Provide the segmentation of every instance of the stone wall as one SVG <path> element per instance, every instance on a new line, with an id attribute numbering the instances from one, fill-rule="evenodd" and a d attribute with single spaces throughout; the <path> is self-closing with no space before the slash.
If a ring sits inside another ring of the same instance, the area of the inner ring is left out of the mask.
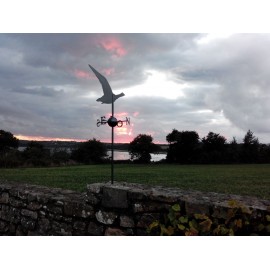
<path id="1" fill-rule="evenodd" d="M 123 183 L 116 183 L 112 185 L 109 183 L 102 183 L 92 184 L 87 186 L 87 192 L 82 193 L 56 188 L 49 188 L 40 186 L 5 182 L 0 182 L 0 235 L 62 235 L 66 236 L 75 235 L 92 235 L 99 236 L 103 235 L 107 236 L 112 235 L 147 235 L 147 229 L 152 222 L 156 220 L 160 220 L 168 211 L 173 204 L 178 203 L 184 210 L 186 215 L 197 214 L 205 214 L 219 218 L 223 218 L 224 213 L 224 209 L 229 208 L 228 201 L 234 200 L 252 209 L 253 217 L 258 218 L 264 217 L 270 213 L 270 201 L 257 199 L 257 198 L 228 195 L 213 193 L 205 193 L 194 191 L 185 191 L 174 188 L 166 188 Z"/>

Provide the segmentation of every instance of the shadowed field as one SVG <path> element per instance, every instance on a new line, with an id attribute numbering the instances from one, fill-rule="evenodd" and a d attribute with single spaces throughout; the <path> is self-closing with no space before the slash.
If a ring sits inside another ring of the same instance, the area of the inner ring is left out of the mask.
<path id="1" fill-rule="evenodd" d="M 246 195 L 254 196 L 265 199 L 270 199 L 270 164 L 226 165 L 169 165 L 161 164 L 145 165 L 115 164 L 115 181 L 135 182 L 144 184 L 168 186 L 195 190 Z M 85 191 L 87 184 L 99 182 L 106 182 L 110 181 L 110 165 L 90 165 L 86 166 L 55 167 L 49 168 L 30 168 L 8 169 L 0 169 L 0 180 L 10 180 L 18 182 L 25 182 L 30 184 L 34 184 L 71 189 L 79 191 Z"/>

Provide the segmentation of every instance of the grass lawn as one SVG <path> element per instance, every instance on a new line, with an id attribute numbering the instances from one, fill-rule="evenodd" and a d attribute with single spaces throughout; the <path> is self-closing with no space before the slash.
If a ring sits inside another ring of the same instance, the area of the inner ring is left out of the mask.
<path id="1" fill-rule="evenodd" d="M 137 183 L 167 186 L 204 191 L 248 195 L 270 200 L 270 164 L 234 165 L 169 165 L 163 164 L 143 165 L 115 164 L 115 181 L 135 182 Z M 7 169 L 0 169 L 0 180 L 9 180 L 54 187 L 58 187 L 80 191 L 85 191 L 87 183 L 106 182 L 110 181 L 110 165 L 89 165 L 87 166 L 53 167 L 54 168 L 29 168 Z"/>

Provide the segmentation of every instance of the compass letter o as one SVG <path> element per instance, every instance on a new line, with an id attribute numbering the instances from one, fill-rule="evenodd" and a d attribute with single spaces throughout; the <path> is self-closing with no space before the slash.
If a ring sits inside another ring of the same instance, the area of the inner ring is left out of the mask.
<path id="1" fill-rule="evenodd" d="M 123 125 L 123 121 L 119 120 L 117 124 L 118 127 L 122 127 Z"/>

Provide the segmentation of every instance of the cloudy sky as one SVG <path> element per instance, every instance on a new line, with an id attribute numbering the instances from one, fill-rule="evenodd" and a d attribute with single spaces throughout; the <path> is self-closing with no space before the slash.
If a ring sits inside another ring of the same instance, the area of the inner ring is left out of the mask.
<path id="1" fill-rule="evenodd" d="M 22 139 L 52 139 L 83 140 L 94 138 L 104 141 L 110 141 L 111 129 L 107 126 L 96 127 L 97 119 L 103 116 L 109 117 L 111 113 L 111 105 L 97 103 L 96 99 L 103 95 L 101 85 L 89 67 L 89 63 L 107 78 L 115 95 L 124 92 L 125 96 L 115 101 L 115 113 L 118 120 L 130 116 L 131 125 L 115 129 L 115 141 L 120 142 L 129 142 L 140 133 L 151 134 L 155 142 L 166 143 L 166 136 L 172 129 L 197 131 L 202 139 L 210 131 L 224 135 L 229 142 L 235 136 L 240 143 L 249 128 L 261 142 L 270 143 L 270 89 L 270 34 L 166 34 L 102 34 L 0 34 L 0 128 L 10 132 Z"/>

